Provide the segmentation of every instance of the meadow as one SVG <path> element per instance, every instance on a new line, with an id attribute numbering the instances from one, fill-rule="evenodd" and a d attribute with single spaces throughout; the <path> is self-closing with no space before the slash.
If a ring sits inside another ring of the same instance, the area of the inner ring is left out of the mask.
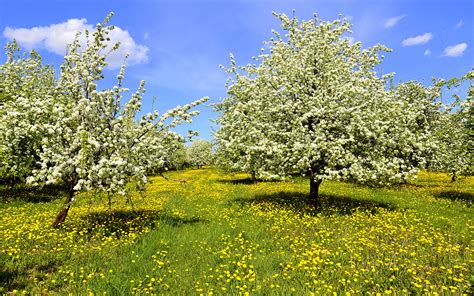
<path id="1" fill-rule="evenodd" d="M 108 207 L 106 197 L 92 192 L 79 194 L 64 225 L 58 230 L 51 225 L 65 195 L 61 190 L 12 193 L 1 186 L 2 201 L 0 205 L 0 294 L 8 294 L 134 294 L 207 295 L 218 294 L 269 295 L 354 294 L 433 294 L 472 295 L 474 279 L 474 212 L 472 206 L 474 195 L 474 177 L 464 177 L 452 183 L 448 174 L 422 172 L 408 184 L 387 188 L 371 188 L 342 182 L 326 181 L 321 185 L 322 207 L 314 208 L 307 205 L 308 180 L 301 177 L 282 182 L 252 182 L 248 175 L 226 173 L 209 168 L 165 173 L 170 180 L 153 176 L 146 192 L 131 192 L 132 204 L 122 197 L 114 197 L 112 211 Z"/>

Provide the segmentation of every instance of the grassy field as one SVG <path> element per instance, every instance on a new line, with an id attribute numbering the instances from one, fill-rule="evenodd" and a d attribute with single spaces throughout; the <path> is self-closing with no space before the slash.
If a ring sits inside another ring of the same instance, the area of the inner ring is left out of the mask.
<path id="1" fill-rule="evenodd" d="M 337 182 L 324 182 L 320 188 L 325 201 L 321 210 L 306 207 L 305 198 L 309 191 L 308 180 L 297 178 L 291 182 L 269 182 L 251 183 L 246 174 L 225 174 L 211 168 L 167 173 L 171 181 L 155 176 L 145 194 L 132 193 L 133 207 L 122 198 L 115 198 L 112 212 L 108 211 L 106 199 L 90 194 L 81 194 L 71 209 L 64 228 L 54 229 L 50 226 L 63 200 L 61 192 L 33 193 L 23 196 L 22 200 L 9 200 L 0 204 L 0 293 L 37 293 L 112 294 L 149 293 L 178 295 L 197 294 L 275 294 L 279 295 L 363 293 L 402 294 L 410 293 L 471 294 L 474 281 L 474 212 L 472 206 L 474 194 L 474 178 L 464 178 L 452 184 L 446 174 L 421 173 L 416 182 L 388 189 L 376 189 Z M 7 194 L 3 187 L 1 194 Z"/>

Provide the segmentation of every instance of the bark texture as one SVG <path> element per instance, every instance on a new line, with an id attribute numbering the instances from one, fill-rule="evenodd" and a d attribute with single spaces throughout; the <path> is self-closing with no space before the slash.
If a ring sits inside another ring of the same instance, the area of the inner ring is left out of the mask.
<path id="1" fill-rule="evenodd" d="M 74 185 L 71 185 L 69 192 L 69 194 L 66 199 L 63 205 L 63 207 L 59 212 L 53 224 L 53 228 L 57 228 L 64 223 L 68 214 L 69 208 L 74 196 L 74 188 L 73 190 Z"/>

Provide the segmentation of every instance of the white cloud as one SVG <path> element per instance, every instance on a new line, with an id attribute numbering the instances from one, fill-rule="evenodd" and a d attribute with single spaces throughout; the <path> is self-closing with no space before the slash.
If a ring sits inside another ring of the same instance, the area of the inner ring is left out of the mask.
<path id="1" fill-rule="evenodd" d="M 405 15 L 399 15 L 401 16 L 392 17 L 385 20 L 384 27 L 386 28 L 390 28 L 395 26 L 399 21 L 405 17 L 407 16 Z"/>
<path id="2" fill-rule="evenodd" d="M 462 56 L 462 55 L 467 48 L 467 44 L 465 43 L 462 43 L 458 44 L 446 47 L 444 51 L 444 56 L 451 57 L 457 57 Z"/>
<path id="3" fill-rule="evenodd" d="M 94 31 L 94 27 L 90 24 L 88 24 L 86 18 L 80 19 L 70 19 L 65 22 L 57 24 L 52 24 L 48 26 L 44 26 L 28 28 L 16 28 L 6 27 L 3 32 L 3 36 L 9 39 L 14 39 L 22 46 L 28 49 L 35 48 L 42 48 L 59 55 L 65 55 L 67 52 L 67 45 L 73 41 L 78 32 L 84 32 L 87 28 L 90 32 Z M 128 65 L 138 64 L 147 62 L 149 49 L 146 46 L 137 44 L 130 35 L 128 31 L 116 26 L 110 33 L 111 43 L 121 42 L 120 48 L 108 56 L 107 60 L 109 67 L 114 68 L 120 67 L 123 61 L 125 54 L 129 52 L 129 57 L 127 61 Z M 85 38 L 82 33 L 81 43 L 85 45 Z"/>
<path id="4" fill-rule="evenodd" d="M 433 34 L 431 33 L 424 33 L 426 34 L 415 36 L 416 37 L 411 37 L 404 40 L 403 39 L 402 45 L 405 46 L 411 46 L 415 45 L 424 44 L 428 42 L 433 38 Z"/>
<path id="5" fill-rule="evenodd" d="M 430 56 L 431 54 L 431 52 L 428 48 L 426 51 L 425 49 L 424 55 L 426 56 Z"/>
<path id="6" fill-rule="evenodd" d="M 461 20 L 456 24 L 455 29 L 457 29 L 461 28 L 464 24 L 462 20 Z"/>

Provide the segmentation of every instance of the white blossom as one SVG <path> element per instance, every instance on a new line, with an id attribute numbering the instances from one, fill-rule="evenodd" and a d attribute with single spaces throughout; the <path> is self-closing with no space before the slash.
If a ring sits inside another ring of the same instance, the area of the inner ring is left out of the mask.
<path id="1" fill-rule="evenodd" d="M 200 169 L 202 166 L 211 164 L 213 160 L 213 156 L 212 145 L 211 143 L 205 140 L 195 140 L 190 147 L 187 148 L 186 153 L 187 162 L 192 165 L 196 166 Z"/>
<path id="2" fill-rule="evenodd" d="M 141 102 L 145 92 L 145 81 L 141 82 L 136 92 L 126 101 L 124 95 L 129 90 L 121 85 L 125 70 L 125 64 L 121 67 L 116 85 L 111 88 L 96 88 L 103 76 L 102 70 L 106 65 L 106 58 L 110 51 L 105 51 L 108 46 L 107 41 L 113 27 L 107 25 L 111 15 L 102 23 L 98 25 L 87 41 L 86 47 L 82 49 L 78 38 L 72 43 L 61 67 L 61 72 L 57 82 L 47 84 L 45 92 L 40 88 L 25 100 L 21 99 L 22 105 L 13 112 L 3 111 L 4 104 L 0 110 L 0 115 L 12 117 L 32 117 L 28 120 L 20 119 L 15 121 L 19 126 L 9 126 L 6 135 L 17 134 L 16 129 L 28 136 L 33 119 L 39 118 L 37 128 L 45 133 L 41 141 L 41 149 L 37 149 L 38 163 L 27 180 L 31 184 L 46 184 L 65 183 L 70 189 L 70 194 L 56 220 L 55 225 L 63 223 L 75 193 L 94 189 L 112 194 L 126 194 L 126 184 L 134 180 L 141 189 L 147 181 L 147 172 L 154 167 L 163 167 L 165 159 L 182 138 L 171 130 L 182 122 L 188 122 L 199 112 L 190 110 L 208 99 L 203 98 L 188 104 L 171 109 L 159 116 L 156 110 L 137 119 L 141 111 Z M 8 152 L 10 145 L 2 138 L 2 155 Z M 12 81 L 6 81 L 7 93 L 14 93 Z M 7 64 L 6 69 L 13 67 L 23 67 L 23 65 Z M 24 64 L 39 62 L 34 60 L 24 60 Z M 20 69 L 15 69 L 16 73 L 22 73 Z M 26 94 L 19 92 L 18 98 Z M 53 111 L 45 114 L 48 109 Z"/>
<path id="3" fill-rule="evenodd" d="M 429 125 L 423 126 L 424 115 L 420 114 L 420 108 L 433 102 L 413 103 L 400 90 L 386 88 L 394 74 L 379 77 L 374 68 L 383 61 L 378 52 L 390 50 L 380 44 L 363 50 L 361 43 L 350 44 L 345 37 L 351 26 L 348 20 L 322 21 L 317 18 L 307 21 L 300 21 L 282 14 L 276 14 L 286 35 L 282 36 L 275 32 L 275 36 L 265 44 L 268 50 L 256 57 L 258 63 L 238 67 L 232 55 L 230 66 L 227 71 L 234 76 L 227 83 L 228 97 L 215 106 L 221 115 L 217 121 L 221 128 L 215 133 L 220 163 L 234 169 L 248 171 L 261 178 L 285 178 L 295 173 L 310 175 L 311 195 L 317 197 L 317 188 L 324 179 L 348 180 L 361 183 L 382 185 L 405 180 L 424 164 L 427 152 L 430 148 Z"/>

